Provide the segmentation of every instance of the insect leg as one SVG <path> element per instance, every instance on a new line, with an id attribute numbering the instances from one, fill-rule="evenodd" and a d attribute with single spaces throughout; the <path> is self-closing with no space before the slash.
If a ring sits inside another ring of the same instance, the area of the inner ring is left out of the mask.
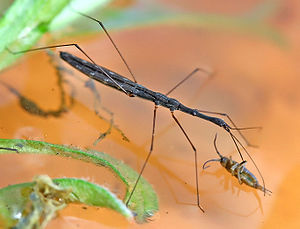
<path id="1" fill-rule="evenodd" d="M 243 183 L 241 179 L 241 174 L 243 173 L 245 166 L 247 162 L 245 161 L 241 161 L 243 162 L 239 163 L 236 169 L 237 169 L 237 175 L 239 183 L 240 184 L 242 184 Z"/>
<path id="2" fill-rule="evenodd" d="M 206 73 L 209 77 L 212 73 L 202 68 L 197 68 L 195 69 L 182 80 L 179 82 L 171 89 L 166 93 L 167 96 L 172 92 L 178 87 L 186 81 L 192 76 L 199 71 Z"/>
<path id="3" fill-rule="evenodd" d="M 123 62 L 126 66 L 126 67 L 129 72 L 135 83 L 137 83 L 137 81 L 131 69 L 127 63 L 125 59 L 121 53 L 119 49 L 109 34 L 105 27 L 103 23 L 97 19 L 83 13 L 79 12 L 75 10 L 73 10 L 77 13 L 98 23 L 105 33 L 114 47 L 118 53 Z"/>
<path id="4" fill-rule="evenodd" d="M 243 162 L 239 163 L 240 172 L 241 174 L 244 170 L 247 163 L 247 161 L 241 161 Z"/>
<path id="5" fill-rule="evenodd" d="M 135 190 L 140 179 L 151 155 L 153 150 L 154 140 L 155 131 L 156 117 L 157 109 L 158 107 L 155 103 L 155 106 L 153 116 L 152 133 L 151 138 L 151 142 L 149 152 L 140 171 L 139 175 L 129 196 L 126 202 L 127 207 L 129 203 Z"/>
<path id="6" fill-rule="evenodd" d="M 241 130 L 259 129 L 262 129 L 262 127 L 250 127 L 238 128 L 234 122 L 233 121 L 228 114 L 220 112 L 216 112 L 204 110 L 201 110 L 197 109 L 199 112 L 204 113 L 210 114 L 219 115 L 226 117 L 234 127 L 235 128 L 231 128 L 231 130 L 237 130 L 239 134 L 243 139 L 246 143 L 247 146 L 253 147 L 257 147 L 257 146 L 250 143 L 247 139 L 242 133 Z"/>
<path id="7" fill-rule="evenodd" d="M 227 119 L 231 122 L 234 127 L 235 128 L 230 128 L 233 130 L 237 130 L 239 134 L 243 139 L 246 142 L 247 146 L 257 147 L 249 142 L 246 138 L 241 132 L 241 130 L 256 129 L 261 129 L 261 127 L 254 127 L 238 128 L 229 115 L 225 113 L 209 111 L 205 110 L 198 110 L 199 112 L 211 114 L 219 115 L 227 117 Z M 196 68 L 182 80 L 176 84 L 173 88 L 166 93 L 166 95 L 168 95 L 172 92 L 178 87 L 186 81 L 192 76 L 199 71 L 206 73 L 209 77 L 212 73 L 204 69 L 200 68 Z"/>
<path id="8" fill-rule="evenodd" d="M 230 165 L 232 165 L 230 169 L 231 171 L 231 175 L 234 176 L 236 168 L 239 166 L 239 163 L 235 162 L 232 160 L 232 156 L 230 156 L 229 155 Z"/>
<path id="9" fill-rule="evenodd" d="M 180 128 L 183 133 L 190 144 L 194 152 L 195 171 L 196 175 L 196 182 L 197 198 L 197 205 L 202 212 L 204 212 L 204 210 L 200 204 L 199 193 L 198 176 L 198 170 L 197 155 L 197 151 L 195 147 L 192 142 L 188 136 L 186 132 L 175 116 L 173 111 L 171 111 L 171 114 L 173 118 L 177 124 Z"/>
<path id="10" fill-rule="evenodd" d="M 81 52 L 98 68 L 114 83 L 127 95 L 131 97 L 131 94 L 130 94 L 118 83 L 100 66 L 97 65 L 87 54 L 78 44 L 74 43 L 71 43 L 67 44 L 53 45 L 49 46 L 41 47 L 25 50 L 19 51 L 13 51 L 6 47 L 6 50 L 13 54 L 20 54 L 34 51 L 51 49 L 54 48 L 68 47 L 73 46 L 75 47 Z"/>

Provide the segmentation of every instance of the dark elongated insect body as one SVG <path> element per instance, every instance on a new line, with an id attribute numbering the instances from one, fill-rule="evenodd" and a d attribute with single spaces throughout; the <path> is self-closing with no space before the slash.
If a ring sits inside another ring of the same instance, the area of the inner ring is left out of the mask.
<path id="1" fill-rule="evenodd" d="M 151 101 L 158 105 L 165 107 L 173 111 L 178 110 L 191 115 L 196 116 L 200 118 L 211 122 L 229 131 L 230 127 L 225 121 L 219 118 L 215 117 L 208 116 L 199 112 L 197 109 L 193 109 L 186 106 L 181 103 L 177 100 L 166 95 L 158 92 L 153 91 L 122 76 L 102 66 L 99 66 L 82 59 L 71 54 L 66 52 L 60 52 L 60 57 L 73 67 L 89 77 L 99 82 L 108 86 L 116 89 L 124 93 L 124 91 L 133 97 L 137 97 Z M 111 78 L 111 79 L 107 77 L 107 75 L 103 73 L 103 69 Z"/>

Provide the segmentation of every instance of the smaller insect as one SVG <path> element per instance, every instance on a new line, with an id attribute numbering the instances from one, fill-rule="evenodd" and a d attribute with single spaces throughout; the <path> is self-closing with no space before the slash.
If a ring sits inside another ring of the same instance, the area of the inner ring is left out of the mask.
<path id="1" fill-rule="evenodd" d="M 245 166 L 247 162 L 246 161 L 242 161 L 241 163 L 234 161 L 231 156 L 229 158 L 221 155 L 216 146 L 217 135 L 216 133 L 214 140 L 214 145 L 216 152 L 220 157 L 220 159 L 213 159 L 206 161 L 203 165 L 203 169 L 204 169 L 208 168 L 207 163 L 214 161 L 219 161 L 222 166 L 229 172 L 230 172 L 232 176 L 235 176 L 238 180 L 240 184 L 245 184 L 256 189 L 258 189 L 262 191 L 266 194 L 271 195 L 272 192 L 261 185 L 259 183 L 257 179 Z"/>

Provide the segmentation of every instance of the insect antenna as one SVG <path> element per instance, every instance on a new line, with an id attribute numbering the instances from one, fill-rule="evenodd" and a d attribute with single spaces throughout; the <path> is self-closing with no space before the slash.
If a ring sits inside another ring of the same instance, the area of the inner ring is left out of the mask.
<path id="1" fill-rule="evenodd" d="M 220 162 L 223 157 L 218 150 L 216 145 L 217 135 L 218 134 L 215 134 L 214 141 L 214 147 L 217 154 L 219 155 L 220 159 L 211 159 L 205 162 L 202 167 L 203 170 L 210 167 L 211 166 L 205 166 L 207 163 L 216 161 L 219 162 Z"/>
<path id="2" fill-rule="evenodd" d="M 211 159 L 207 161 L 203 164 L 202 168 L 203 170 L 208 168 L 211 166 L 207 166 L 205 165 L 211 162 L 220 162 L 220 159 Z"/>
<path id="3" fill-rule="evenodd" d="M 216 143 L 217 138 L 217 134 L 216 132 L 214 139 L 214 147 L 216 152 L 219 156 L 221 159 L 223 157 L 219 151 L 218 151 Z"/>

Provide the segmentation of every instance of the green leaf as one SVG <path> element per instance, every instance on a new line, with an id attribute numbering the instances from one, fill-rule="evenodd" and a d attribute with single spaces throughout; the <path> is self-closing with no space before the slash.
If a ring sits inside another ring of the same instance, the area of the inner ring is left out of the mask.
<path id="1" fill-rule="evenodd" d="M 7 186 L 7 187 L 0 189 L 0 214 L 5 224 L 5 228 L 12 227 L 25 229 L 36 228 L 44 228 L 50 220 L 56 216 L 57 211 L 62 209 L 70 203 L 81 203 L 93 206 L 104 207 L 114 210 L 125 216 L 126 218 L 131 219 L 132 215 L 131 211 L 126 207 L 124 203 L 108 190 L 100 186 L 81 179 L 70 178 L 52 179 L 44 174 L 35 178 L 35 182 L 25 183 Z"/>
<path id="2" fill-rule="evenodd" d="M 39 0 L 16 0 L 6 12 L 0 21 L 0 35 L 1 39 L 0 44 L 0 70 L 7 66 L 17 58 L 20 56 L 18 55 L 12 55 L 4 49 L 7 47 L 13 50 L 24 50 L 30 48 L 47 30 L 49 24 L 52 20 L 71 0 L 51 0 L 47 1 Z"/>
<path id="3" fill-rule="evenodd" d="M 71 148 L 61 145 L 57 145 L 39 141 L 14 139 L 0 139 L 0 153 L 38 154 L 57 155 L 65 157 L 69 157 L 98 165 L 99 166 L 103 166 L 109 169 L 119 177 L 126 186 L 126 193 L 123 202 L 127 201 L 139 174 L 123 163 L 123 162 L 113 158 L 105 153 L 93 151 L 83 151 L 79 149 Z M 145 179 L 141 178 L 131 199 L 128 206 L 134 213 L 136 216 L 135 218 L 138 223 L 143 223 L 156 212 L 158 211 L 158 200 L 156 194 L 149 183 Z"/>
<path id="4" fill-rule="evenodd" d="M 71 7 L 81 10 L 81 12 L 86 13 L 90 10 L 95 8 L 96 5 L 106 5 L 109 0 L 101 0 L 97 1 L 87 0 L 83 1 L 75 0 L 20 0 L 16 0 L 6 12 L 0 20 L 0 71 L 12 63 L 21 55 L 13 55 L 6 50 L 6 47 L 14 51 L 19 51 L 26 50 L 32 47 L 41 37 L 45 33 L 51 28 L 51 30 L 65 27 L 71 21 L 79 15 L 71 11 Z"/>

